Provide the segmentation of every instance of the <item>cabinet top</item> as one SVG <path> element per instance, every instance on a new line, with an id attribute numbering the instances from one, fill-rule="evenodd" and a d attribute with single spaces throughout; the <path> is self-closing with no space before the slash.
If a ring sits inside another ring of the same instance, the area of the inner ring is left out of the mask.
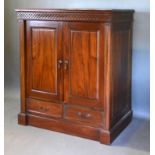
<path id="1" fill-rule="evenodd" d="M 15 10 L 17 13 L 17 19 L 20 20 L 45 20 L 64 21 L 75 21 L 94 22 L 114 22 L 127 21 L 131 21 L 133 20 L 133 16 L 134 10 L 130 9 L 131 10 L 111 9 L 107 10 L 89 9 L 15 9 Z"/>

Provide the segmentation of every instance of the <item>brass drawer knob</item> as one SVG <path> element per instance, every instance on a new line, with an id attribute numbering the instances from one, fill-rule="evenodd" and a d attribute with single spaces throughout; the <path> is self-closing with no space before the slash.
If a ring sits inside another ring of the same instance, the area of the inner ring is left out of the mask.
<path id="1" fill-rule="evenodd" d="M 79 116 L 82 116 L 82 113 L 81 112 L 77 112 L 78 117 Z"/>
<path id="2" fill-rule="evenodd" d="M 88 113 L 77 112 L 77 115 L 82 118 L 87 119 L 91 117 L 91 115 L 92 114 Z"/>
<path id="3" fill-rule="evenodd" d="M 44 112 L 48 111 L 49 109 L 46 107 L 41 107 L 43 106 L 39 107 L 39 111 L 40 110 Z"/>
<path id="4" fill-rule="evenodd" d="M 91 116 L 92 115 L 88 113 L 84 116 L 87 118 L 90 118 Z"/>

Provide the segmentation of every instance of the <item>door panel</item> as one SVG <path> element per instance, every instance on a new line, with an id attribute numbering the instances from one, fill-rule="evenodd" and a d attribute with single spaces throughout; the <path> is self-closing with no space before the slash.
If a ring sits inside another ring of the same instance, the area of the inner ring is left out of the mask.
<path id="1" fill-rule="evenodd" d="M 61 97 L 62 99 L 62 84 L 63 79 L 62 74 L 62 68 L 58 69 L 57 68 L 57 61 L 62 59 L 62 50 L 60 49 L 62 40 L 62 36 L 61 27 L 60 23 L 55 22 L 35 21 L 29 21 L 27 24 L 27 62 L 31 62 L 27 64 L 27 94 L 29 97 L 46 99 L 51 100 L 60 100 Z"/>
<path id="2" fill-rule="evenodd" d="M 77 104 L 85 106 L 92 106 L 103 107 L 103 86 L 104 86 L 103 82 L 104 77 L 103 70 L 104 72 L 103 64 L 102 64 L 104 59 L 103 54 L 104 56 L 103 46 L 102 39 L 103 41 L 102 35 L 103 37 L 103 29 L 101 25 L 100 24 L 86 23 L 70 23 L 65 25 L 65 32 L 67 32 L 67 35 L 65 35 L 66 46 L 65 51 L 64 59 L 68 61 L 68 68 L 64 73 L 65 77 L 64 90 L 64 99 L 65 103 L 72 104 Z"/>
<path id="3" fill-rule="evenodd" d="M 97 60 L 98 62 L 97 54 L 98 54 L 96 41 L 97 39 L 97 33 L 95 32 L 90 32 L 82 31 L 84 32 L 76 31 L 72 31 L 71 34 L 71 43 L 70 62 L 70 86 L 71 92 L 73 96 L 82 97 L 93 99 L 97 99 L 98 94 L 97 93 L 97 84 L 98 86 L 97 77 Z"/>
<path id="4" fill-rule="evenodd" d="M 54 94 L 58 91 L 56 89 L 57 85 L 57 77 L 55 73 L 57 72 L 56 67 L 57 56 L 55 48 L 55 30 L 52 29 L 34 28 L 32 30 L 32 72 L 32 89 L 34 90 L 38 90 L 51 93 Z M 47 71 L 48 69 L 48 73 Z"/>

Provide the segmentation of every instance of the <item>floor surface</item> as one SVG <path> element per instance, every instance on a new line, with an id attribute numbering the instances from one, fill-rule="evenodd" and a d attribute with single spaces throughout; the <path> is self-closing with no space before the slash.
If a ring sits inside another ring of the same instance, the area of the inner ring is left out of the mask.
<path id="1" fill-rule="evenodd" d="M 101 144 L 95 141 L 68 135 L 61 133 L 50 131 L 29 126 L 22 126 L 17 124 L 17 115 L 20 109 L 19 99 L 19 95 L 18 91 L 14 90 L 5 91 L 5 155 L 149 155 L 150 143 L 150 138 L 149 140 L 150 134 L 150 122 L 142 119 L 134 118 L 130 124 L 119 136 L 113 143 L 113 144 L 109 146 Z"/>

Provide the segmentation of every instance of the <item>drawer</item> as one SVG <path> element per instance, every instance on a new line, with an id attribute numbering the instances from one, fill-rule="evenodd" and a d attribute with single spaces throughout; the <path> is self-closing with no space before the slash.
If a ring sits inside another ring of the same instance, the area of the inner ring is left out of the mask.
<path id="1" fill-rule="evenodd" d="M 41 114 L 55 117 L 61 117 L 62 115 L 62 106 L 61 104 L 57 104 L 55 103 L 42 101 L 33 99 L 29 99 L 27 103 L 27 111 L 31 113 Z"/>
<path id="2" fill-rule="evenodd" d="M 65 113 L 65 119 L 76 121 L 85 122 L 95 124 L 103 124 L 103 112 L 91 110 L 83 108 L 73 107 L 67 107 Z"/>

